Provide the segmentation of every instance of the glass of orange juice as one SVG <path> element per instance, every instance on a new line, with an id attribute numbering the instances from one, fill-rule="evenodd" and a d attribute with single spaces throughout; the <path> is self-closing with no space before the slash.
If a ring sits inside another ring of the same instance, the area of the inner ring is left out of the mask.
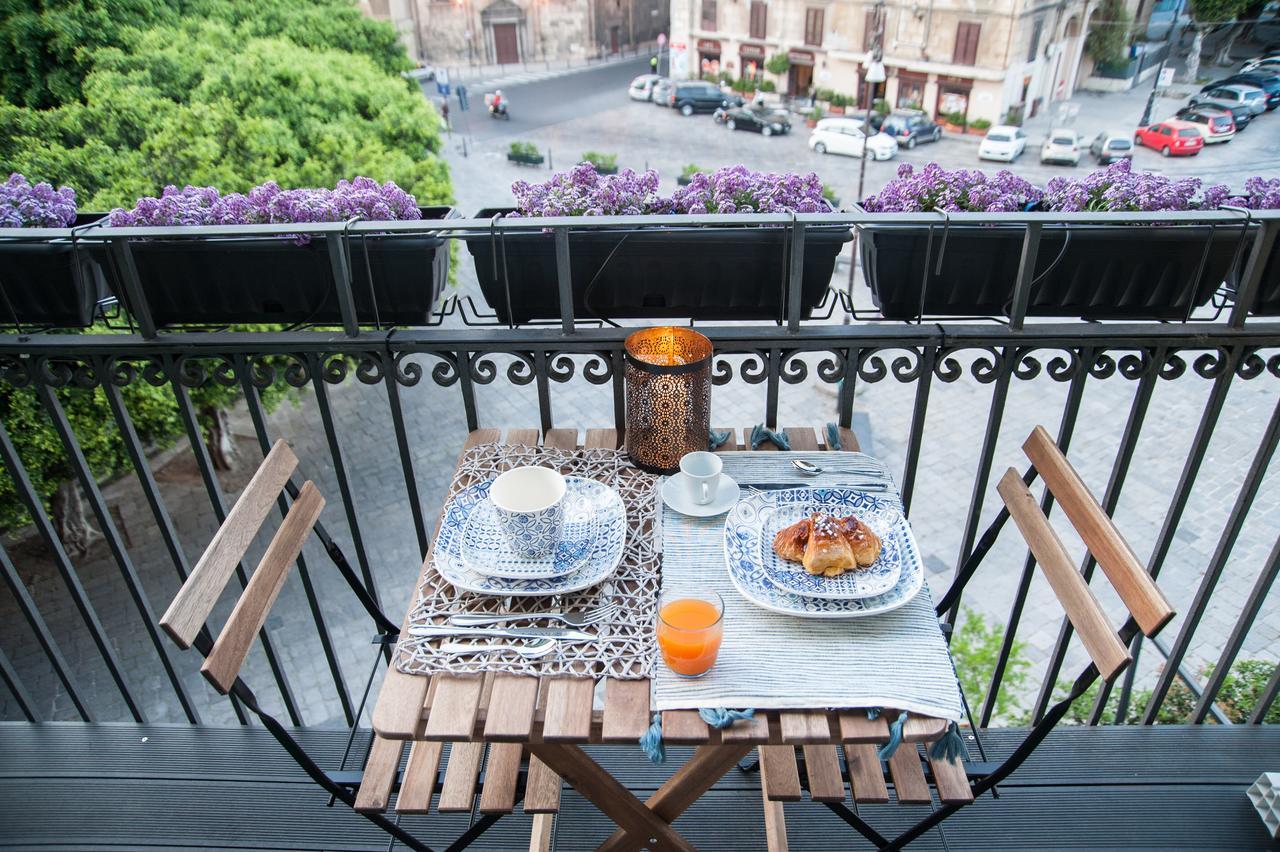
<path id="1" fill-rule="evenodd" d="M 695 678 L 705 674 L 715 662 L 723 635 L 723 601 L 719 594 L 713 591 L 682 593 L 665 592 L 660 596 L 656 631 L 658 644 L 665 662 L 672 671 L 683 677 Z"/>

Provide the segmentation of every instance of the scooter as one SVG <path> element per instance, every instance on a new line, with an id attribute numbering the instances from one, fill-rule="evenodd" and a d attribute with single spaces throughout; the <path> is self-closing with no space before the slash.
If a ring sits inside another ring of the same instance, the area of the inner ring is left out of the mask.
<path id="1" fill-rule="evenodd" d="M 495 104 L 490 104 L 489 109 L 489 113 L 490 117 L 496 119 L 501 118 L 509 121 L 509 115 L 506 102 L 502 101 Z"/>

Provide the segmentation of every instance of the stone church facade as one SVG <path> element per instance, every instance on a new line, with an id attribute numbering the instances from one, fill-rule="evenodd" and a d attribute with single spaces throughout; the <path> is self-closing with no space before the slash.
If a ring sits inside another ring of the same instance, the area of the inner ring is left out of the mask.
<path id="1" fill-rule="evenodd" d="M 565 61 L 569 59 L 605 56 L 653 42 L 660 33 L 666 33 L 669 26 L 668 0 L 362 0 L 361 6 L 370 16 L 392 21 L 401 32 L 411 57 L 424 65 L 509 64 Z"/>

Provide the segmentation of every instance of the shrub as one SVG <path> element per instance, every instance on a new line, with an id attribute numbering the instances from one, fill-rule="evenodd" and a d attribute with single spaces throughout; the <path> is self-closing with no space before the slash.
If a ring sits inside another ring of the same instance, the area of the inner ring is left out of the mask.
<path id="1" fill-rule="evenodd" d="M 588 151 L 581 154 L 581 160 L 595 166 L 597 170 L 616 170 L 617 166 L 617 155 L 613 154 L 608 154 L 592 151 Z"/>
<path id="2" fill-rule="evenodd" d="M 516 141 L 509 144 L 509 153 L 514 156 L 519 157 L 536 157 L 540 153 L 537 147 L 532 142 Z"/>
<path id="3" fill-rule="evenodd" d="M 881 115 L 888 115 L 891 111 L 888 102 L 884 99 L 878 98 L 873 100 L 872 107 L 873 111 Z"/>
<path id="4" fill-rule="evenodd" d="M 776 92 L 776 86 L 772 80 L 765 80 L 759 83 L 759 90 L 768 93 L 772 93 Z"/>
<path id="5" fill-rule="evenodd" d="M 824 114 L 821 108 L 815 107 L 808 112 L 807 116 L 810 120 L 817 121 L 822 119 Z"/>
<path id="6" fill-rule="evenodd" d="M 701 167 L 691 163 L 684 166 L 681 172 L 681 177 L 685 179 L 691 178 L 702 171 Z"/>
<path id="7" fill-rule="evenodd" d="M 790 63 L 786 53 L 782 52 L 775 54 L 768 59 L 765 64 L 766 70 L 773 74 L 779 75 L 787 73 L 790 67 Z"/>
<path id="8" fill-rule="evenodd" d="M 983 705 L 995 671 L 1003 640 L 1003 627 L 987 620 L 976 611 L 965 609 L 953 635 L 950 647 L 958 678 L 969 705 L 976 714 Z M 992 718 L 1011 725 L 1026 724 L 1027 714 L 1021 703 L 1030 678 L 1030 664 L 1026 656 L 1025 643 L 1015 639 L 1011 646 L 1002 679 Z"/>
<path id="9" fill-rule="evenodd" d="M 834 208 L 839 208 L 839 200 L 833 188 L 823 183 L 821 193 L 822 197 Z"/>
<path id="10" fill-rule="evenodd" d="M 964 112 L 955 111 L 955 112 L 944 113 L 943 117 L 947 122 L 953 125 L 964 128 L 967 124 L 967 118 Z"/>
<path id="11" fill-rule="evenodd" d="M 992 126 L 992 121 L 985 119 L 975 119 L 969 122 L 969 127 L 976 130 L 985 132 L 987 130 Z"/>

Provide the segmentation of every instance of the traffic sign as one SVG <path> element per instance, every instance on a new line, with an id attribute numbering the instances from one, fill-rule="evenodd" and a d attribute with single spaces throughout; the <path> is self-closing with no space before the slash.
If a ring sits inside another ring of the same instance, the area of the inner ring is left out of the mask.
<path id="1" fill-rule="evenodd" d="M 667 37 L 665 33 L 659 33 L 657 37 L 657 42 L 659 46 L 665 45 L 667 41 Z"/>
<path id="2" fill-rule="evenodd" d="M 1159 73 L 1158 88 L 1167 88 L 1174 83 L 1175 69 L 1171 67 L 1165 67 Z"/>

